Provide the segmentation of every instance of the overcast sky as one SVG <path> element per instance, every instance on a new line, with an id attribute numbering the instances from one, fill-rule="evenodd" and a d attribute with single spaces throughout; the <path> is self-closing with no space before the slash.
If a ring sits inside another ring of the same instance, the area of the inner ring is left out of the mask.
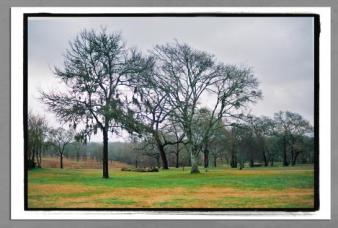
<path id="1" fill-rule="evenodd" d="M 314 112 L 314 49 L 313 18 L 291 17 L 209 17 L 154 17 L 150 18 L 142 17 L 122 18 L 110 18 L 30 18 L 28 25 L 28 105 L 30 110 L 46 117 L 52 126 L 60 125 L 53 114 L 47 112 L 46 107 L 38 101 L 39 94 L 37 90 L 62 89 L 61 85 L 52 73 L 53 66 L 62 66 L 64 53 L 69 46 L 69 42 L 73 40 L 79 32 L 85 29 L 98 29 L 103 26 L 110 32 L 121 32 L 122 36 L 128 47 L 136 47 L 145 52 L 152 49 L 154 45 L 171 42 L 175 39 L 188 44 L 194 48 L 214 54 L 218 60 L 228 64 L 240 64 L 252 67 L 253 71 L 260 83 L 260 87 L 263 93 L 263 99 L 251 107 L 252 114 L 272 116 L 278 110 L 297 112 L 313 124 Z M 101 141 L 101 136 L 93 137 L 93 141 Z M 116 141 L 122 139 L 114 136 L 110 139 Z"/>

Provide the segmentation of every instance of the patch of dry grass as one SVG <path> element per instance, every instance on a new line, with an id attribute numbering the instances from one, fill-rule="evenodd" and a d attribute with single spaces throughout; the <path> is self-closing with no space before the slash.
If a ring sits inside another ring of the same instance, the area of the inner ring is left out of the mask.
<path id="1" fill-rule="evenodd" d="M 87 159 L 85 160 L 81 159 L 78 161 L 72 159 L 64 158 L 63 160 L 63 164 L 64 168 L 75 169 L 101 169 L 102 167 L 102 162 L 92 159 Z M 60 166 L 60 161 L 58 157 L 43 157 L 42 160 L 42 167 L 45 168 L 59 168 Z M 119 169 L 129 167 L 129 165 L 125 163 L 117 161 L 109 161 L 109 168 L 117 168 Z"/>
<path id="2" fill-rule="evenodd" d="M 163 189 L 135 188 L 120 188 L 112 189 L 69 185 L 63 186 L 48 185 L 42 184 L 29 188 L 30 201 L 29 201 L 31 208 L 38 207 L 75 208 L 154 208 L 158 208 L 162 207 L 167 208 L 222 208 L 227 207 L 234 208 L 238 207 L 267 208 L 282 207 L 291 204 L 301 207 L 313 207 L 313 189 L 300 189 L 274 190 L 269 189 L 253 190 L 240 190 L 235 188 L 217 187 L 203 187 L 196 189 L 189 189 L 180 187 Z M 118 199 L 117 203 L 111 202 L 108 199 Z M 245 206 L 240 202 L 247 201 L 251 198 L 251 202 L 247 202 Z M 133 202 L 128 205 L 123 202 Z"/>

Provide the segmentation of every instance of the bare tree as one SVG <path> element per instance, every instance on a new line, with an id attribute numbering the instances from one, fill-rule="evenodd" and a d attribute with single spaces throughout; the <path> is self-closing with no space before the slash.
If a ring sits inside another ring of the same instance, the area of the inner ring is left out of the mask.
<path id="1" fill-rule="evenodd" d="M 142 57 L 140 53 L 134 50 L 127 50 L 121 38 L 120 34 L 114 33 L 108 34 L 104 29 L 100 32 L 90 31 L 82 31 L 71 44 L 64 57 L 63 69 L 56 67 L 54 72 L 57 77 L 63 81 L 68 88 L 68 91 L 60 92 L 42 92 L 42 101 L 48 105 L 50 111 L 53 111 L 61 121 L 71 123 L 74 128 L 84 125 L 81 130 L 82 135 L 87 141 L 91 134 L 96 134 L 98 129 L 102 131 L 103 137 L 103 178 L 109 178 L 108 163 L 108 132 L 115 133 L 118 127 L 126 127 L 131 123 L 128 119 L 133 118 L 133 113 L 129 112 L 128 105 L 130 101 L 129 97 L 132 91 L 128 91 L 128 85 L 132 77 L 145 73 L 151 64 L 148 64 L 150 60 Z"/>
<path id="2" fill-rule="evenodd" d="M 72 130 L 66 130 L 60 127 L 60 128 L 55 129 L 51 129 L 49 135 L 49 142 L 57 149 L 58 155 L 60 158 L 60 168 L 63 169 L 63 161 L 65 149 L 65 147 L 73 141 L 74 137 L 74 131 Z"/>
<path id="3" fill-rule="evenodd" d="M 193 120 L 202 96 L 207 93 L 215 97 L 215 101 L 211 110 L 211 116 L 208 126 L 210 129 L 221 119 L 233 117 L 239 117 L 241 113 L 237 111 L 247 104 L 254 101 L 261 96 L 261 92 L 257 90 L 258 84 L 257 80 L 248 68 L 242 68 L 231 65 L 218 64 L 213 56 L 204 52 L 193 49 L 187 45 L 176 42 L 177 43 L 156 46 L 153 52 L 154 57 L 156 60 L 156 75 L 158 78 L 158 88 L 166 92 L 169 103 L 173 109 L 172 115 L 173 115 L 184 132 L 187 141 L 187 145 L 191 154 L 191 160 L 192 166 L 191 173 L 198 173 L 198 161 L 201 145 L 199 145 L 207 140 L 196 141 L 193 136 L 194 121 Z M 205 137 L 209 137 L 208 131 L 206 131 Z"/>

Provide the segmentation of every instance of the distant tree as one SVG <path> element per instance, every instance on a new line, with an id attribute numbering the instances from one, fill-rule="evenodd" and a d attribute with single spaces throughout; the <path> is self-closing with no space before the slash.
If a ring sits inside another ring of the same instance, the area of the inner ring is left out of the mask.
<path id="1" fill-rule="evenodd" d="M 314 137 L 312 136 L 303 136 L 302 139 L 301 149 L 301 153 L 299 155 L 299 160 L 303 163 L 314 163 Z"/>
<path id="2" fill-rule="evenodd" d="M 312 133 L 312 128 L 309 122 L 303 118 L 300 114 L 287 111 L 280 111 L 274 115 L 275 120 L 277 124 L 278 130 L 280 132 L 283 142 L 283 165 L 287 167 L 290 163 L 295 166 L 297 158 L 302 151 L 299 146 L 299 143 L 297 147 L 297 145 L 304 135 L 308 133 Z M 289 159 L 288 156 L 288 148 L 290 152 Z"/>
<path id="3" fill-rule="evenodd" d="M 191 154 L 191 173 L 199 173 L 198 164 L 201 145 L 206 140 L 201 140 L 195 141 L 193 129 L 195 124 L 194 119 L 202 94 L 214 95 L 215 99 L 214 105 L 211 109 L 211 119 L 209 119 L 208 129 L 211 129 L 220 120 L 224 118 L 237 117 L 241 115 L 240 109 L 244 107 L 249 103 L 254 101 L 261 96 L 261 92 L 257 89 L 258 83 L 250 69 L 230 65 L 218 64 L 213 56 L 201 51 L 196 50 L 187 45 L 187 44 L 176 43 L 156 46 L 153 52 L 154 59 L 156 59 L 156 68 L 157 84 L 158 88 L 165 92 L 169 103 L 173 110 L 172 114 L 180 127 L 183 131 L 187 142 L 187 147 Z"/>
<path id="4" fill-rule="evenodd" d="M 211 137 L 210 138 L 209 148 L 210 150 L 210 156 L 212 157 L 213 161 L 213 166 L 216 167 L 217 165 L 217 159 L 222 158 L 220 159 L 224 158 L 229 149 L 230 145 L 229 138 L 229 134 L 228 130 L 224 126 L 220 124 L 220 126 L 214 130 L 214 131 Z"/>
<path id="5" fill-rule="evenodd" d="M 291 164 L 292 166 L 296 165 L 297 159 L 299 155 L 303 152 L 304 152 L 304 139 L 306 135 L 307 134 L 311 134 L 313 133 L 313 129 L 309 122 L 302 117 L 301 115 L 294 113 L 291 118 L 292 126 L 290 130 L 290 140 Z"/>
<path id="6" fill-rule="evenodd" d="M 60 127 L 56 129 L 50 129 L 49 140 L 50 143 L 57 149 L 58 155 L 60 158 L 60 168 L 63 169 L 63 161 L 65 149 L 65 147 L 71 143 L 73 141 L 74 137 L 74 131 L 72 130 L 66 130 Z"/>
<path id="7" fill-rule="evenodd" d="M 270 118 L 265 116 L 259 117 L 257 117 L 250 115 L 245 119 L 255 135 L 257 143 L 262 155 L 263 161 L 265 166 L 268 166 L 268 160 L 269 162 L 267 144 L 266 142 L 267 138 L 273 136 L 275 132 L 275 127 L 276 123 Z"/>
<path id="8" fill-rule="evenodd" d="M 265 141 L 266 151 L 268 159 L 270 163 L 270 166 L 274 166 L 274 162 L 276 161 L 283 160 L 281 159 L 280 158 L 280 148 L 282 147 L 280 137 L 277 135 L 273 135 L 271 136 L 266 138 Z"/>
<path id="9" fill-rule="evenodd" d="M 246 124 L 242 123 L 244 124 L 238 124 L 235 129 L 236 138 L 236 142 L 238 153 L 239 163 L 242 165 L 245 161 L 249 161 L 249 166 L 252 167 L 254 166 L 255 162 L 258 158 L 258 148 L 254 133 L 251 128 L 250 125 Z"/>
<path id="10" fill-rule="evenodd" d="M 70 43 L 70 47 L 65 54 L 63 68 L 55 68 L 54 72 L 57 77 L 63 81 L 68 88 L 68 91 L 60 92 L 42 92 L 41 100 L 48 105 L 49 109 L 54 112 L 61 121 L 71 123 L 74 128 L 84 126 L 81 131 L 83 137 L 87 139 L 91 135 L 96 133 L 98 129 L 102 131 L 103 137 L 103 178 L 109 178 L 108 163 L 108 132 L 116 133 L 118 127 L 127 127 L 133 117 L 133 113 L 129 111 L 128 106 L 131 102 L 128 98 L 132 92 L 128 93 L 128 85 L 132 77 L 146 73 L 152 65 L 150 59 L 144 59 L 138 51 L 126 49 L 125 45 L 121 38 L 120 34 L 114 33 L 108 34 L 104 29 L 100 32 L 90 31 L 84 31 L 79 34 L 74 41 Z"/>
<path id="11" fill-rule="evenodd" d="M 233 168 L 237 168 L 238 158 L 237 148 L 238 146 L 238 136 L 236 132 L 237 131 L 236 127 L 237 127 L 236 125 L 232 125 L 230 128 L 229 133 L 229 144 L 230 150 L 229 148 L 230 158 L 230 167 Z"/>
<path id="12" fill-rule="evenodd" d="M 34 114 L 30 111 L 28 114 L 28 125 L 27 129 L 28 133 L 27 149 L 27 156 L 28 168 L 42 167 L 41 166 L 41 159 L 42 153 L 47 147 L 48 126 L 46 121 L 45 118 L 39 116 Z"/>
<path id="13" fill-rule="evenodd" d="M 288 120 L 290 112 L 284 112 L 280 111 L 280 112 L 274 114 L 274 118 L 277 124 L 278 130 L 280 134 L 282 139 L 283 151 L 283 166 L 288 166 L 289 164 L 287 155 L 288 143 L 288 137 L 290 133 L 289 128 L 291 127 L 289 126 L 290 122 Z"/>

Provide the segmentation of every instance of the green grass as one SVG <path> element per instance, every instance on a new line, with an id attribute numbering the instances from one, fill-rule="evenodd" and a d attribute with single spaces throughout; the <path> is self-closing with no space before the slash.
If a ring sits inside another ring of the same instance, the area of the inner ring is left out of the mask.
<path id="1" fill-rule="evenodd" d="M 101 178 L 101 170 L 76 170 L 66 169 L 62 170 L 58 169 L 36 169 L 29 172 L 29 182 L 32 184 L 63 184 L 68 183 L 85 185 L 90 186 L 108 186 L 113 188 L 130 187 L 158 188 L 177 187 L 190 187 L 192 188 L 202 186 L 224 186 L 233 187 L 268 188 L 279 189 L 288 188 L 292 187 L 297 188 L 305 188 L 313 186 L 313 170 L 303 170 L 300 172 L 296 169 L 265 169 L 274 173 L 264 173 L 264 169 L 249 169 L 251 171 L 260 170 L 264 176 L 247 173 L 241 174 L 247 170 L 240 171 L 238 170 L 209 169 L 208 172 L 202 172 L 198 174 L 191 175 L 188 170 L 184 171 L 173 168 L 167 171 L 163 170 L 157 173 L 124 172 L 118 171 L 110 171 L 110 179 L 105 179 Z"/>
<path id="2" fill-rule="evenodd" d="M 200 174 L 190 174 L 189 169 L 185 167 L 185 170 L 173 168 L 152 173 L 124 172 L 117 170 L 110 170 L 110 179 L 103 179 L 101 170 L 80 169 L 76 170 L 68 169 L 35 169 L 28 172 L 28 182 L 29 192 L 28 197 L 29 207 L 95 207 L 148 207 L 152 208 L 165 207 L 179 208 L 202 207 L 239 208 L 247 207 L 252 208 L 263 207 L 288 208 L 313 207 L 313 189 L 314 183 L 312 166 L 296 166 L 294 167 L 269 167 L 247 168 L 243 170 L 225 168 L 209 169 L 206 173 L 202 168 Z"/>

